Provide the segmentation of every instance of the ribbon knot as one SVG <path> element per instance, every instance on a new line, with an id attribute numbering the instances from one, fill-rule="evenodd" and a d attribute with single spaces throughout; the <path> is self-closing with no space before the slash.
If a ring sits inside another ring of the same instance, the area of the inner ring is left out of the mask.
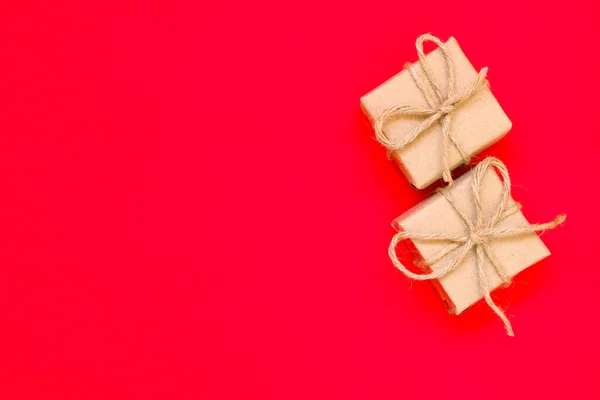
<path id="1" fill-rule="evenodd" d="M 484 236 L 481 235 L 480 231 L 476 231 L 476 232 L 470 234 L 469 236 L 469 240 L 471 240 L 475 246 L 479 246 L 485 244 L 487 240 Z"/>
<path id="2" fill-rule="evenodd" d="M 484 160 L 473 169 L 473 181 L 471 185 L 471 190 L 476 213 L 474 221 L 457 205 L 448 189 L 444 188 L 438 190 L 446 199 L 459 216 L 466 226 L 466 233 L 452 234 L 410 232 L 404 231 L 397 233 L 392 239 L 388 252 L 393 265 L 410 278 L 417 280 L 439 279 L 460 266 L 464 259 L 471 251 L 475 251 L 479 285 L 483 293 L 483 297 L 489 306 L 503 320 L 508 336 L 514 336 L 510 322 L 500 307 L 495 304 L 491 296 L 491 292 L 484 269 L 485 259 L 488 259 L 495 272 L 505 284 L 511 281 L 497 260 L 490 246 L 492 239 L 504 237 L 513 237 L 554 228 L 563 223 L 567 216 L 561 213 L 552 221 L 547 223 L 513 227 L 498 227 L 497 224 L 520 209 L 519 203 L 508 208 L 508 202 L 510 198 L 510 178 L 504 164 L 496 158 L 490 157 Z M 426 274 L 413 273 L 401 264 L 396 253 L 396 246 L 400 241 L 406 239 L 426 241 L 448 242 L 446 246 L 431 258 L 421 263 L 431 266 L 456 251 L 456 256 L 445 266 Z M 499 204 L 487 221 L 484 220 L 482 204 L 480 194 L 480 186 L 484 175 L 488 168 L 494 168 L 501 174 L 503 187 Z"/>
<path id="3" fill-rule="evenodd" d="M 444 43 L 434 35 L 424 34 L 417 39 L 416 46 L 419 60 L 423 73 L 421 74 L 414 65 L 410 64 L 405 65 L 416 86 L 426 99 L 428 106 L 424 107 L 404 105 L 390 107 L 382 112 L 376 119 L 374 125 L 377 140 L 388 150 L 388 157 L 392 152 L 400 150 L 415 140 L 424 132 L 437 123 L 441 124 L 442 132 L 442 163 L 443 167 L 442 176 L 445 182 L 452 183 L 452 178 L 448 158 L 448 148 L 451 143 L 458 151 L 464 163 L 468 165 L 470 158 L 468 154 L 455 136 L 451 129 L 451 114 L 463 103 L 487 86 L 486 76 L 488 68 L 483 68 L 478 74 L 474 82 L 460 93 L 455 94 L 455 74 L 453 61 Z M 447 66 L 447 84 L 444 91 L 433 75 L 423 50 L 423 44 L 427 41 L 434 42 L 442 52 Z M 424 118 L 422 123 L 401 140 L 395 141 L 388 138 L 384 131 L 385 124 L 389 121 L 409 117 Z M 431 88 L 427 88 L 427 83 Z"/>
<path id="4" fill-rule="evenodd" d="M 455 111 L 456 110 L 456 106 L 452 104 L 447 104 L 449 105 L 443 105 L 438 108 L 436 112 L 436 114 L 438 114 L 442 116 L 443 117 Z"/>

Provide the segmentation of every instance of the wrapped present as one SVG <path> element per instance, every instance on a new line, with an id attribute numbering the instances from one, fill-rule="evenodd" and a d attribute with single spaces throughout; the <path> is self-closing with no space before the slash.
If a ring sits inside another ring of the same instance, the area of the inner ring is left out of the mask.
<path id="1" fill-rule="evenodd" d="M 447 183 L 452 181 L 451 170 L 464 163 L 468 164 L 470 158 L 500 139 L 510 130 L 512 124 L 489 89 L 486 81 L 487 67 L 477 73 L 453 37 L 445 43 L 427 33 L 418 38 L 416 44 L 419 61 L 406 66 L 404 70 L 361 98 L 361 107 L 374 125 L 377 139 L 384 146 L 414 187 L 423 189 L 442 177 Z M 423 51 L 423 44 L 426 40 L 434 42 L 438 47 L 426 56 Z"/>
<path id="2" fill-rule="evenodd" d="M 509 335 L 513 336 L 511 325 L 504 313 L 493 301 L 490 293 L 502 284 L 506 284 L 518 273 L 550 255 L 548 250 L 536 232 L 554 228 L 563 223 L 566 217 L 563 213 L 552 222 L 541 224 L 530 224 L 520 210 L 520 205 L 513 200 L 510 193 L 510 179 L 504 163 L 495 158 L 487 158 L 446 188 L 440 189 L 434 194 L 396 219 L 392 224 L 399 232 L 394 236 L 389 247 L 389 255 L 394 265 L 410 278 L 418 280 L 431 280 L 441 295 L 451 313 L 459 314 L 478 301 L 483 298 L 503 321 Z M 396 246 L 401 241 L 409 242 L 417 257 L 414 263 L 423 269 L 422 273 L 412 272 L 401 263 L 397 255 Z"/>

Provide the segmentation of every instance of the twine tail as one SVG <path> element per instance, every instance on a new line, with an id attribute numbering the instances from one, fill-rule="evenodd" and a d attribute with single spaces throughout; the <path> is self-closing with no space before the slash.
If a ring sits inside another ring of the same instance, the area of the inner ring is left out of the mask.
<path id="1" fill-rule="evenodd" d="M 442 130 L 442 160 L 443 174 L 442 172 L 443 181 L 451 185 L 453 182 L 451 171 L 449 166 L 448 157 L 448 146 L 450 138 L 450 125 L 451 121 L 449 115 L 445 115 L 441 120 Z"/>
<path id="2" fill-rule="evenodd" d="M 514 332 L 512 328 L 511 324 L 507 317 L 503 311 L 493 300 L 491 296 L 491 292 L 483 269 L 484 261 L 484 252 L 481 246 L 477 246 L 476 250 L 477 258 L 478 275 L 480 283 L 481 288 L 483 292 L 485 300 L 488 305 L 498 316 L 503 322 L 508 336 L 514 337 Z"/>
<path id="3" fill-rule="evenodd" d="M 555 228 L 564 223 L 566 219 L 566 214 L 562 213 L 557 216 L 554 220 L 549 223 L 545 224 L 534 224 L 534 227 L 538 230 L 554 229 Z"/>
<path id="4" fill-rule="evenodd" d="M 501 308 L 496 305 L 492 299 L 490 292 L 485 292 L 484 295 L 485 300 L 488 305 L 500 318 L 503 322 L 506 331 L 508 336 L 514 337 L 514 332 L 510 322 Z"/>
<path id="5" fill-rule="evenodd" d="M 504 287 L 509 286 L 511 281 L 508 275 L 504 271 L 493 252 L 491 250 L 489 243 L 484 243 L 481 245 L 485 254 L 490 261 L 495 271 L 501 279 Z"/>

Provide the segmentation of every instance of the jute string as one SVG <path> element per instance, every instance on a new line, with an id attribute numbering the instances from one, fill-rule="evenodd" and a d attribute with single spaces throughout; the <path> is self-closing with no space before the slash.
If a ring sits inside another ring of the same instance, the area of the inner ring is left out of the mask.
<path id="1" fill-rule="evenodd" d="M 510 280 L 497 260 L 490 247 L 490 243 L 494 238 L 513 237 L 554 228 L 563 223 L 566 218 L 566 214 L 560 214 L 551 222 L 518 227 L 496 227 L 498 223 L 519 210 L 520 204 L 508 208 L 508 203 L 510 196 L 510 178 L 504 164 L 498 159 L 490 157 L 478 164 L 473 171 L 473 181 L 471 185 L 471 190 L 476 212 L 474 221 L 468 218 L 466 213 L 458 207 L 449 190 L 445 188 L 438 190 L 452 206 L 466 226 L 466 233 L 450 234 L 425 233 L 417 232 L 399 232 L 393 237 L 389 247 L 389 255 L 394 266 L 410 278 L 417 280 L 439 279 L 459 267 L 470 251 L 474 250 L 476 254 L 478 278 L 480 288 L 487 304 L 502 320 L 509 336 L 514 336 L 510 322 L 500 307 L 496 305 L 491 296 L 491 290 L 484 269 L 485 259 L 487 258 L 505 285 L 509 284 Z M 400 241 L 407 239 L 425 241 L 448 242 L 448 245 L 431 258 L 423 262 L 430 267 L 454 251 L 458 250 L 456 257 L 445 266 L 430 273 L 422 274 L 413 273 L 401 264 L 396 253 L 396 246 Z M 488 168 L 496 168 L 503 180 L 503 187 L 500 201 L 492 216 L 486 222 L 484 219 L 480 191 L 481 182 L 485 173 Z"/>
<path id="2" fill-rule="evenodd" d="M 416 40 L 416 47 L 420 64 L 422 68 L 424 77 L 418 72 L 414 65 L 409 64 L 405 66 L 414 82 L 427 101 L 429 107 L 424 107 L 405 105 L 391 107 L 385 110 L 376 118 L 374 126 L 377 140 L 388 149 L 388 157 L 393 152 L 400 150 L 415 140 L 424 132 L 436 123 L 440 123 L 442 130 L 442 160 L 443 168 L 442 177 L 445 182 L 452 183 L 452 178 L 448 160 L 448 149 L 450 141 L 458 151 L 465 164 L 469 163 L 470 157 L 455 136 L 451 129 L 451 115 L 461 104 L 472 97 L 481 90 L 487 86 L 486 76 L 488 68 L 484 68 L 479 72 L 476 79 L 461 93 L 455 94 L 455 73 L 453 61 L 444 43 L 436 37 L 429 34 L 423 34 Z M 423 44 L 427 41 L 434 42 L 442 52 L 447 66 L 447 83 L 445 92 L 441 89 L 442 85 L 436 81 L 423 50 Z M 387 122 L 408 117 L 424 118 L 423 122 L 404 138 L 398 141 L 390 140 L 383 131 Z M 427 86 L 426 81 L 433 90 L 433 94 Z"/>

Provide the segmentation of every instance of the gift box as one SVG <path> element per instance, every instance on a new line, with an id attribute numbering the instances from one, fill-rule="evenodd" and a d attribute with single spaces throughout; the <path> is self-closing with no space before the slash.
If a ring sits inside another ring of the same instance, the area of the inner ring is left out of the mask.
<path id="1" fill-rule="evenodd" d="M 505 322 L 508 332 L 512 335 L 510 324 L 502 312 L 492 301 L 490 292 L 505 283 L 520 272 L 550 255 L 549 251 L 536 232 L 556 227 L 565 220 L 565 215 L 559 215 L 554 221 L 544 224 L 530 224 L 520 210 L 520 205 L 514 201 L 510 194 L 510 179 L 503 163 L 496 158 L 487 158 L 448 187 L 441 189 L 393 221 L 392 226 L 400 232 L 392 240 L 389 251 L 394 265 L 411 278 L 422 280 L 431 280 L 444 301 L 450 313 L 460 314 L 483 297 Z M 405 254 L 415 258 L 415 263 L 424 273 L 418 274 L 405 268 L 396 255 L 396 245 L 401 241 L 407 242 L 412 251 Z"/>
<path id="2" fill-rule="evenodd" d="M 423 35 L 417 41 L 418 61 L 361 98 L 361 107 L 374 125 L 378 139 L 383 144 L 414 187 L 423 189 L 442 177 L 449 183 L 452 179 L 449 172 L 463 163 L 468 163 L 470 158 L 502 138 L 511 128 L 511 122 L 488 87 L 486 79 L 487 67 L 477 72 L 452 36 L 445 44 L 431 35 Z M 439 47 L 426 55 L 422 51 L 424 41 L 434 41 Z"/>

